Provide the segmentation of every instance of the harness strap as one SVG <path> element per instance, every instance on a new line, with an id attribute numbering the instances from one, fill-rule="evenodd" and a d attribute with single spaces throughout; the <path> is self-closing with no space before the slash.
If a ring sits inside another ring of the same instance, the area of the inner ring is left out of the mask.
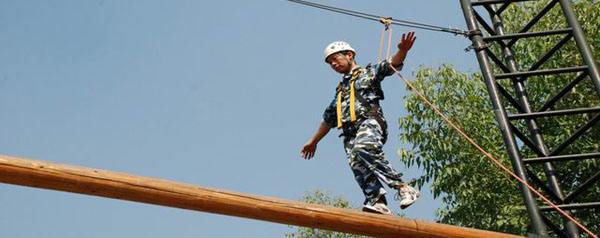
<path id="1" fill-rule="evenodd" d="M 362 70 L 356 70 L 352 73 L 352 77 L 350 81 L 350 120 L 351 122 L 355 122 L 357 118 L 356 115 L 356 104 L 355 106 L 356 97 L 355 82 L 356 78 L 360 75 L 361 71 Z"/>
<path id="2" fill-rule="evenodd" d="M 342 110 L 341 106 L 342 98 L 342 86 L 341 81 L 337 88 L 337 94 L 336 105 L 337 123 L 337 128 L 341 128 L 342 126 Z"/>
<path id="3" fill-rule="evenodd" d="M 344 125 L 342 121 L 342 108 L 343 86 L 341 81 L 338 85 L 337 90 L 336 110 L 337 114 L 337 128 L 344 128 L 344 134 L 348 133 L 352 134 L 354 130 L 358 130 L 357 126 L 367 119 L 375 119 L 380 126 L 382 130 L 384 144 L 387 139 L 387 125 L 380 112 L 380 105 L 376 102 L 370 102 L 363 97 L 360 93 L 356 93 L 354 84 L 359 75 L 366 71 L 360 68 L 354 70 L 352 73 L 352 77 L 350 80 L 350 124 Z M 356 114 L 356 101 L 357 101 L 368 109 L 365 115 L 359 119 Z M 380 88 L 378 86 L 377 93 L 383 99 L 383 94 Z M 367 68 L 371 67 L 369 64 Z"/>
<path id="4" fill-rule="evenodd" d="M 362 72 L 362 68 L 358 68 L 353 70 L 351 79 L 350 80 L 350 88 L 349 92 L 350 96 L 349 100 L 350 102 L 350 122 L 357 122 L 356 107 L 356 92 L 354 83 L 356 79 Z M 337 89 L 336 105 L 337 123 L 337 128 L 341 128 L 343 126 L 342 117 L 342 105 L 343 89 L 342 82 L 339 82 Z"/>

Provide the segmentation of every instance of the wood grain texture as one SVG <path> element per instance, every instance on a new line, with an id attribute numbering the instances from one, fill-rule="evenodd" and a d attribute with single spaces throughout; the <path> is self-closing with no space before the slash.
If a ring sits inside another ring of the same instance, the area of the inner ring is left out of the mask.
<path id="1" fill-rule="evenodd" d="M 366 213 L 348 209 L 343 209 L 299 202 L 264 196 L 259 196 L 222 190 L 207 188 L 171 181 L 116 172 L 53 163 L 0 155 L 0 182 L 10 184 L 55 190 L 132 201 L 199 211 L 261 220 L 280 223 L 379 237 L 518 237 L 512 235 L 434 223 Z"/>

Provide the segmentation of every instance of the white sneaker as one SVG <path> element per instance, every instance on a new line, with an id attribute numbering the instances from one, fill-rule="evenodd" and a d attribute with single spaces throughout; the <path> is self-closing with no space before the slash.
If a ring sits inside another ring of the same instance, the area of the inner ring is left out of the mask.
<path id="1" fill-rule="evenodd" d="M 400 202 L 400 207 L 401 209 L 405 209 L 409 206 L 413 204 L 420 196 L 421 195 L 419 191 L 410 186 L 406 184 L 403 185 L 403 186 L 398 189 L 398 193 L 396 197 Z"/>
<path id="2" fill-rule="evenodd" d="M 364 205 L 363 210 L 363 211 L 368 212 L 381 214 L 388 215 L 392 215 L 392 213 L 390 209 L 383 203 L 377 203 L 373 205 L 368 204 Z"/>

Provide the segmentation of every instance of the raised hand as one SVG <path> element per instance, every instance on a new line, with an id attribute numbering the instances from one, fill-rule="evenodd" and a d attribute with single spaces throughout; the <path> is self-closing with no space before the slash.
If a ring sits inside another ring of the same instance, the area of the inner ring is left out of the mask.
<path id="1" fill-rule="evenodd" d="M 415 34 L 414 32 L 409 32 L 408 34 L 404 33 L 402 35 L 401 41 L 398 45 L 398 48 L 400 52 L 406 53 L 411 49 L 416 39 Z"/>

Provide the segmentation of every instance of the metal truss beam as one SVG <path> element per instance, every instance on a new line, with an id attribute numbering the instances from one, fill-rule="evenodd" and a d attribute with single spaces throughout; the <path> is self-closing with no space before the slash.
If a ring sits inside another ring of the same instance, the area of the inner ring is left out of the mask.
<path id="1" fill-rule="evenodd" d="M 600 123 L 600 104 L 583 107 L 574 105 L 569 107 L 567 102 L 562 103 L 560 108 L 555 108 L 558 102 L 584 80 L 589 79 L 592 83 L 598 96 L 600 96 L 600 73 L 569 0 L 549 0 L 518 32 L 505 32 L 502 15 L 511 4 L 525 0 L 460 0 L 461 5 L 473 45 L 482 74 L 482 79 L 486 85 L 498 125 L 502 133 L 508 156 L 512 163 L 515 174 L 536 187 L 561 208 L 570 211 L 600 208 L 600 198 L 596 201 L 582 201 L 577 199 L 600 182 L 600 172 L 593 174 L 580 184 L 561 185 L 563 175 L 556 170 L 567 162 L 574 163 L 600 158 L 600 151 L 590 151 L 575 153 L 566 153 L 567 149 Z M 567 219 L 562 220 L 562 225 L 552 224 L 550 216 L 552 208 L 544 205 L 534 198 L 529 190 L 522 186 L 520 188 L 531 223 L 531 232 L 539 236 L 579 237 L 579 229 Z M 534 109 L 527 92 L 528 78 L 554 76 L 559 75 L 577 75 L 557 92 L 548 92 L 546 100 L 539 109 Z M 587 115 L 587 121 L 571 134 L 563 133 L 565 139 L 558 144 L 550 145 L 544 140 L 545 129 L 538 125 L 540 120 L 555 117 L 572 117 L 576 115 Z M 519 40 L 540 38 L 549 36 L 561 36 L 553 46 L 531 65 L 523 65 L 519 55 L 515 55 L 513 48 Z M 574 65 L 551 68 L 542 68 L 559 50 L 564 50 L 568 42 L 574 42 L 582 62 L 569 62 Z M 556 8 L 558 4 L 565 18 L 566 26 L 561 29 L 553 29 L 530 31 L 547 13 Z M 523 158 L 527 148 L 538 157 Z M 507 84 L 512 85 L 512 90 L 507 91 Z M 482 16 L 481 11 L 486 12 L 487 16 Z M 563 187 L 574 188 L 569 191 Z"/>

